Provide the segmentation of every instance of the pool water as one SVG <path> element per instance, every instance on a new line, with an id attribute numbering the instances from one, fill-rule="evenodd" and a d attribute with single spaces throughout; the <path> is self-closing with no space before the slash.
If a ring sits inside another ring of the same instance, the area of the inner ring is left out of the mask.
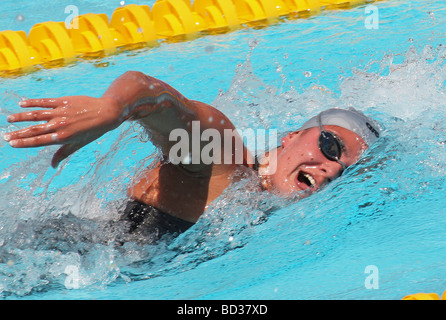
<path id="1" fill-rule="evenodd" d="M 379 12 L 379 29 L 367 29 L 365 6 L 339 11 L 327 11 L 308 19 L 286 20 L 281 23 L 260 29 L 248 28 L 225 34 L 201 37 L 190 42 L 162 43 L 156 48 L 134 50 L 100 59 L 82 60 L 62 68 L 44 69 L 17 77 L 0 79 L 0 135 L 25 124 L 9 125 L 5 116 L 17 112 L 19 99 L 71 95 L 100 96 L 113 80 L 127 70 L 138 70 L 168 82 L 189 98 L 210 103 L 226 113 L 238 128 L 277 128 L 281 132 L 295 129 L 309 117 L 326 108 L 353 106 L 378 119 L 385 130 L 378 141 L 355 166 L 348 168 L 344 175 L 312 196 L 299 201 L 278 199 L 273 196 L 249 192 L 244 182 L 234 186 L 213 204 L 196 225 L 176 239 L 149 246 L 127 243 L 120 247 L 101 241 L 114 235 L 103 228 L 107 221 L 117 218 L 125 202 L 126 188 L 136 173 L 150 164 L 159 155 L 138 126 L 129 122 L 76 153 L 56 170 L 48 166 L 56 147 L 14 150 L 5 142 L 0 142 L 0 294 L 1 298 L 24 299 L 398 299 L 416 292 L 443 292 L 446 288 L 446 202 L 444 197 L 446 165 L 446 64 L 446 14 L 442 1 L 376 1 Z M 0 29 L 28 30 L 35 23 L 51 20 L 64 21 L 65 0 L 52 4 L 18 3 L 4 0 L 0 6 Z M 91 0 L 69 2 L 80 7 L 80 14 L 90 12 L 111 14 L 118 4 Z M 153 4 L 142 1 L 131 1 L 137 4 Z"/>

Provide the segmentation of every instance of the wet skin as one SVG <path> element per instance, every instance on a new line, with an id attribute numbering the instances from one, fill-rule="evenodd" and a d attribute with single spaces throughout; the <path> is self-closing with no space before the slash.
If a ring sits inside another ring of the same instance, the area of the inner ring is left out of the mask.
<path id="1" fill-rule="evenodd" d="M 342 165 L 338 162 L 327 159 L 320 150 L 318 144 L 318 139 L 320 135 L 319 128 L 316 127 L 297 132 L 290 132 L 286 137 L 282 139 L 280 147 L 271 152 L 276 152 L 276 164 L 277 169 L 275 173 L 271 175 L 265 175 L 264 180 L 264 185 L 269 189 L 281 194 L 286 195 L 296 192 L 305 191 L 301 194 L 307 194 L 317 190 L 338 177 L 342 172 Z M 342 154 L 340 159 L 347 167 L 357 162 L 362 153 L 368 148 L 363 139 L 353 132 L 344 128 L 337 126 L 328 125 L 323 128 L 329 132 L 334 133 L 341 143 L 342 147 Z"/>
<path id="2" fill-rule="evenodd" d="M 15 148 L 40 147 L 50 145 L 62 145 L 54 155 L 50 165 L 57 167 L 59 163 L 84 146 L 97 139 L 107 132 L 116 129 L 125 121 L 137 121 L 146 130 L 150 132 L 151 141 L 167 157 L 173 144 L 168 138 L 170 131 L 180 128 L 190 132 L 190 121 L 200 121 L 202 131 L 208 128 L 217 129 L 223 137 L 225 129 L 236 129 L 227 116 L 213 107 L 205 103 L 188 99 L 166 83 L 138 72 L 130 71 L 115 79 L 102 97 L 72 96 L 57 98 L 31 99 L 20 102 L 22 108 L 41 108 L 10 115 L 7 120 L 11 123 L 30 121 L 40 123 L 6 134 L 3 138 Z M 196 222 L 210 204 L 236 179 L 244 178 L 242 173 L 252 169 L 251 154 L 245 150 L 242 164 L 228 163 L 175 165 L 169 162 L 161 162 L 153 169 L 144 171 L 129 188 L 129 197 L 144 202 L 172 215 L 191 222 Z M 266 160 L 259 170 L 259 185 L 266 190 L 286 196 L 298 192 L 310 194 L 338 176 L 341 171 L 341 165 L 324 157 L 318 147 L 319 128 L 313 128 L 302 131 L 289 133 L 281 142 L 281 146 L 266 155 Z M 353 132 L 337 126 L 324 126 L 325 130 L 333 132 L 341 140 L 344 147 L 341 160 L 348 166 L 356 162 L 361 154 L 367 147 L 363 140 Z"/>

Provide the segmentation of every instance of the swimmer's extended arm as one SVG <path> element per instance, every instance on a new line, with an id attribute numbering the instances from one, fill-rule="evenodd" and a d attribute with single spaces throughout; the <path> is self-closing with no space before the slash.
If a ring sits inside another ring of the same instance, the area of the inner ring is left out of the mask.
<path id="1" fill-rule="evenodd" d="M 107 132 L 116 128 L 127 119 L 137 120 L 147 129 L 151 132 L 151 139 L 153 143 L 161 148 L 164 154 L 168 154 L 171 146 L 175 143 L 168 140 L 170 132 L 174 129 L 180 128 L 190 131 L 191 121 L 200 120 L 202 130 L 210 127 L 222 131 L 226 128 L 234 129 L 232 123 L 220 112 L 210 106 L 200 102 L 188 100 L 177 91 L 162 81 L 145 75 L 139 72 L 129 71 L 116 79 L 100 99 L 86 96 L 71 96 L 52 99 L 33 99 L 21 101 L 20 105 L 25 108 L 32 107 L 39 107 L 45 109 L 14 114 L 8 117 L 8 122 L 37 121 L 47 122 L 6 134 L 4 138 L 14 147 L 20 148 L 31 147 L 37 147 L 56 144 L 63 145 L 54 155 L 52 161 L 52 166 L 56 167 L 62 160 L 89 143 L 95 140 Z M 208 119 L 214 119 L 213 124 L 209 123 Z"/>
<path id="2" fill-rule="evenodd" d="M 116 101 L 122 111 L 120 122 L 128 119 L 136 120 L 150 132 L 150 139 L 156 146 L 160 147 L 164 155 L 168 156 L 171 149 L 178 142 L 175 138 L 169 139 L 171 132 L 175 129 L 184 129 L 192 138 L 193 121 L 199 121 L 200 125 L 199 139 L 200 149 L 208 142 L 202 142 L 200 138 L 203 131 L 207 129 L 216 129 L 223 137 L 225 129 L 235 129 L 230 120 L 222 113 L 213 107 L 201 102 L 188 99 L 171 86 L 164 82 L 139 72 L 127 72 L 112 83 L 102 97 Z M 197 172 L 207 166 L 199 164 L 190 164 L 186 166 L 189 171 Z M 189 150 L 193 149 L 192 143 L 189 138 Z"/>

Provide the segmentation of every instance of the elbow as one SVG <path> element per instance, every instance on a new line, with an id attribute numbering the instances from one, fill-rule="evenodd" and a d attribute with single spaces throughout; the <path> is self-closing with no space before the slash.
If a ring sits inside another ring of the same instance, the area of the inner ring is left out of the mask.
<path id="1" fill-rule="evenodd" d="M 121 77 L 130 79 L 147 78 L 147 76 L 143 73 L 139 71 L 126 71 L 125 73 L 121 75 Z"/>
<path id="2" fill-rule="evenodd" d="M 130 83 L 134 85 L 138 85 L 144 88 L 151 83 L 150 77 L 143 73 L 138 71 L 127 71 L 119 77 L 122 82 L 123 79 L 126 83 Z"/>

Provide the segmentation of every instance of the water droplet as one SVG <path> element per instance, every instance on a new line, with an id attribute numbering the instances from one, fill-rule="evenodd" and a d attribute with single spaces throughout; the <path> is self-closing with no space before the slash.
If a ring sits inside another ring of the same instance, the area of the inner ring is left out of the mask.
<path id="1" fill-rule="evenodd" d="M 125 5 L 125 1 L 120 1 L 120 6 L 124 6 Z"/>
<path id="2" fill-rule="evenodd" d="M 21 22 L 25 20 L 24 16 L 20 14 L 16 16 L 16 21 Z"/>
<path id="3" fill-rule="evenodd" d="M 205 52 L 209 54 L 213 53 L 214 51 L 214 46 L 212 45 L 208 45 L 210 46 L 206 46 L 204 49 Z"/>
<path id="4" fill-rule="evenodd" d="M 435 15 L 433 11 L 429 11 L 426 13 L 430 15 L 429 16 L 433 19 L 435 19 Z"/>
<path id="5" fill-rule="evenodd" d="M 305 78 L 306 76 L 307 78 L 312 76 L 312 75 L 311 71 L 305 71 L 304 74 Z"/>
<path id="6" fill-rule="evenodd" d="M 251 48 L 253 49 L 254 48 L 259 44 L 259 40 L 255 39 L 251 39 L 249 42 L 250 49 Z"/>

